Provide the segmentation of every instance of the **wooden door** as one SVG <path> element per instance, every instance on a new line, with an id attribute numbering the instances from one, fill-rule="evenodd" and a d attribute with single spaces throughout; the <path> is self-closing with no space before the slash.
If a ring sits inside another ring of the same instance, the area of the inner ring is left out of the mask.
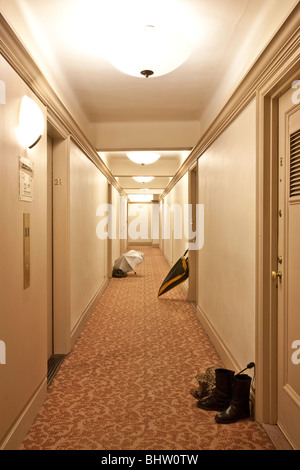
<path id="1" fill-rule="evenodd" d="M 278 425 L 295 449 L 300 449 L 300 105 L 293 100 L 293 88 L 282 96 L 279 101 L 279 154 L 278 203 L 279 207 L 278 226 L 278 261 L 277 272 L 271 273 L 277 285 L 278 293 Z"/>
<path id="2" fill-rule="evenodd" d="M 52 275 L 53 267 L 53 257 L 52 253 L 53 241 L 53 237 L 52 233 L 53 227 L 52 221 L 53 215 L 53 202 L 52 204 L 53 196 L 52 186 L 53 180 L 53 140 L 48 136 L 47 139 L 47 279 L 47 325 L 48 325 L 47 329 L 48 333 L 47 338 L 47 356 L 49 360 L 53 353 L 53 273 Z"/>
<path id="3" fill-rule="evenodd" d="M 199 225 L 199 221 L 197 221 L 197 215 L 198 193 L 198 162 L 195 167 L 189 171 L 189 175 L 188 182 L 189 187 L 188 189 L 189 193 L 188 201 L 192 208 L 192 219 L 187 222 L 190 224 L 191 231 L 193 234 L 197 233 L 197 222 Z M 196 305 L 197 305 L 197 280 L 198 258 L 198 250 L 194 249 L 189 251 L 189 282 L 188 299 Z M 197 244 L 196 236 L 192 236 L 194 237 L 189 239 L 189 244 L 193 246 L 193 245 Z"/>

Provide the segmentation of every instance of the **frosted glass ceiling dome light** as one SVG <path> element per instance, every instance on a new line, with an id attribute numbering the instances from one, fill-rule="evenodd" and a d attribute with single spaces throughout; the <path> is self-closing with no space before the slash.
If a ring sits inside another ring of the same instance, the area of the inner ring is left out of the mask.
<path id="1" fill-rule="evenodd" d="M 184 63 L 191 53 L 191 45 L 187 39 L 178 33 L 161 29 L 151 25 L 148 25 L 137 28 L 129 27 L 117 40 L 113 40 L 108 48 L 107 58 L 114 67 L 126 74 L 137 77 L 144 77 L 148 78 L 150 76 L 157 77 L 168 73 L 174 70 Z"/>
<path id="2" fill-rule="evenodd" d="M 33 147 L 38 143 L 42 136 L 44 132 L 44 119 L 43 114 L 37 103 L 27 96 L 24 96 L 22 99 L 19 114 L 19 125 L 17 129 L 17 134 L 20 142 L 23 146 L 31 149 Z"/>
<path id="3" fill-rule="evenodd" d="M 144 194 L 139 194 L 141 195 L 135 194 L 131 194 L 127 196 L 131 202 L 151 202 L 153 198 L 153 194 L 148 194 L 150 195 Z"/>
<path id="4" fill-rule="evenodd" d="M 149 164 L 156 162 L 160 157 L 161 156 L 157 153 L 145 151 L 132 151 L 134 152 L 129 152 L 126 154 L 129 159 L 135 163 L 138 163 L 142 165 Z"/>
<path id="5" fill-rule="evenodd" d="M 150 177 L 133 177 L 134 180 L 140 183 L 146 183 L 151 181 L 155 178 L 152 176 L 148 176 Z"/>

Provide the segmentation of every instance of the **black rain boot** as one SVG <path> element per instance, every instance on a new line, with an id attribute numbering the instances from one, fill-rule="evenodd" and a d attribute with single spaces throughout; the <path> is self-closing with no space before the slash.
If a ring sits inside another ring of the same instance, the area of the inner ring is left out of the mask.
<path id="1" fill-rule="evenodd" d="M 205 410 L 221 411 L 227 408 L 231 400 L 232 396 L 232 384 L 234 375 L 233 371 L 225 369 L 216 369 L 216 386 L 213 394 L 209 397 L 203 400 L 199 400 L 197 404 L 198 407 Z"/>
<path id="2" fill-rule="evenodd" d="M 247 375 L 241 374 L 243 375 L 236 375 L 233 380 L 233 386 L 232 399 L 227 409 L 225 409 L 216 415 L 215 418 L 216 422 L 224 424 L 231 423 L 235 422 L 239 420 L 249 418 L 250 416 L 250 405 L 249 407 L 250 393 L 251 377 Z"/>

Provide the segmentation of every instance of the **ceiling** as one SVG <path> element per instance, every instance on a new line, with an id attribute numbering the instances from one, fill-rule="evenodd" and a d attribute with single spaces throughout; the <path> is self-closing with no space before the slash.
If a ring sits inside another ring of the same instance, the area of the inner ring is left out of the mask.
<path id="1" fill-rule="evenodd" d="M 150 200 L 160 195 L 167 186 L 180 166 L 190 153 L 191 149 L 186 150 L 157 150 L 161 157 L 158 161 L 149 165 L 142 165 L 131 162 L 126 155 L 126 152 L 120 151 L 99 152 L 100 156 L 110 169 L 113 174 L 124 191 L 132 199 L 131 195 L 139 194 L 141 199 L 148 199 L 150 194 L 154 196 Z M 155 177 L 151 182 L 137 182 L 132 178 L 140 176 Z"/>
<path id="2" fill-rule="evenodd" d="M 201 134 L 216 116 L 239 82 L 288 15 L 298 2 L 293 0 L 194 0 L 0 0 L 1 12 L 23 42 L 60 98 L 84 130 L 105 163 L 127 193 L 139 192 L 148 188 L 150 194 L 160 194 L 195 145 Z M 130 76 L 116 70 L 107 59 L 106 52 L 111 40 L 118 38 L 119 43 L 136 23 L 143 25 L 149 24 L 175 30 L 184 35 L 192 45 L 192 52 L 185 63 L 167 75 L 147 78 Z M 161 158 L 154 164 L 141 166 L 130 162 L 126 156 L 128 149 L 137 149 L 161 151 Z M 143 184 L 135 182 L 131 177 L 145 174 L 157 177 L 151 183 Z M 110 139 L 99 139 L 103 129 L 109 129 Z M 122 128 L 124 136 L 120 138 Z"/>

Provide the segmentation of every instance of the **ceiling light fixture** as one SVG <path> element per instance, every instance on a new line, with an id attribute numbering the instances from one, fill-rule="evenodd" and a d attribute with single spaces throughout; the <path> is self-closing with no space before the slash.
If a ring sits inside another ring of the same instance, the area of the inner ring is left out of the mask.
<path id="1" fill-rule="evenodd" d="M 153 198 L 153 194 L 129 194 L 128 197 L 129 201 L 132 202 L 151 202 Z"/>
<path id="2" fill-rule="evenodd" d="M 132 27 L 120 36 L 116 36 L 111 42 L 108 48 L 107 56 L 110 63 L 116 68 L 126 74 L 137 77 L 156 77 L 167 74 L 182 65 L 189 56 L 191 52 L 191 45 L 187 39 L 177 32 L 168 31 L 152 25 L 148 25 L 136 28 Z"/>
<path id="3" fill-rule="evenodd" d="M 152 176 L 148 176 L 150 177 L 133 177 L 134 180 L 140 183 L 146 183 L 151 181 L 155 178 Z"/>
<path id="4" fill-rule="evenodd" d="M 17 129 L 17 133 L 20 143 L 25 147 L 31 149 L 38 143 L 42 136 L 44 131 L 44 119 L 43 114 L 36 102 L 27 96 L 24 96 L 22 99 L 19 114 L 19 125 Z"/>
<path id="5" fill-rule="evenodd" d="M 137 163 L 142 165 L 154 163 L 156 161 L 160 158 L 160 154 L 146 151 L 132 151 L 134 152 L 129 152 L 126 154 L 129 159 L 135 163 Z"/>

